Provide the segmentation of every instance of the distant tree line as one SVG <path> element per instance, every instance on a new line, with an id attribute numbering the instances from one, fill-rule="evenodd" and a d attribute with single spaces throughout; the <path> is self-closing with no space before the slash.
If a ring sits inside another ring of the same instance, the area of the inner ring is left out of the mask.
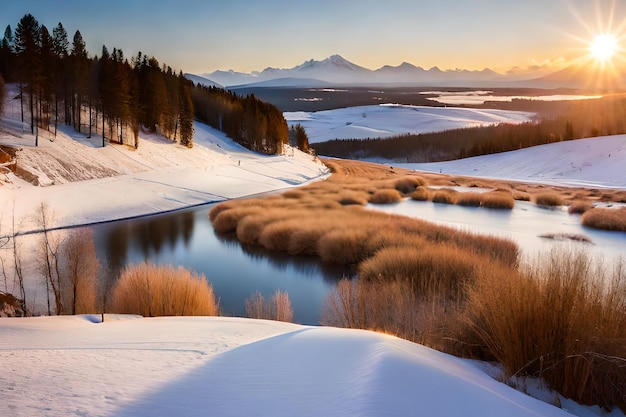
<path id="1" fill-rule="evenodd" d="M 28 13 L 18 23 L 14 32 L 9 24 L 0 43 L 0 97 L 4 92 L 2 82 L 19 84 L 20 92 L 14 98 L 19 99 L 22 122 L 29 122 L 32 135 L 40 128 L 56 133 L 58 124 L 65 124 L 91 136 L 92 132 L 102 135 L 102 146 L 107 140 L 139 147 L 138 137 L 140 126 L 150 132 L 160 134 L 187 147 L 193 147 L 193 123 L 194 117 L 224 131 L 228 136 L 250 149 L 270 154 L 282 152 L 282 145 L 288 141 L 288 128 L 281 112 L 275 107 L 259 100 L 253 95 L 241 97 L 221 89 L 198 86 L 156 59 L 139 53 L 130 59 L 125 58 L 122 50 L 115 48 L 110 52 L 104 45 L 100 56 L 89 57 L 81 32 L 77 30 L 70 42 L 67 32 L 61 22 L 51 32 Z"/>
<path id="2" fill-rule="evenodd" d="M 626 97 L 608 97 L 603 99 L 583 100 L 557 105 L 561 110 L 558 115 L 516 125 L 506 124 L 449 130 L 441 132 L 418 134 L 406 134 L 389 138 L 353 139 L 336 139 L 312 145 L 318 155 L 355 159 L 382 158 L 399 162 L 434 162 L 508 151 L 544 144 L 566 140 L 626 133 Z"/>
<path id="3" fill-rule="evenodd" d="M 253 94 L 241 97 L 234 93 L 220 88 L 197 85 L 192 92 L 192 98 L 195 111 L 195 116 L 198 120 L 222 131 L 231 138 L 245 147 L 254 151 L 270 154 L 282 153 L 283 145 L 288 144 L 288 126 L 280 110 L 273 105 L 262 101 Z"/>

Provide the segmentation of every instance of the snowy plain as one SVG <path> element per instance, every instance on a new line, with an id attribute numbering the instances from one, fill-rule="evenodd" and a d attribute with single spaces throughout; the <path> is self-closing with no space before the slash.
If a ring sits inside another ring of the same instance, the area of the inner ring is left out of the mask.
<path id="1" fill-rule="evenodd" d="M 351 139 L 384 138 L 407 133 L 416 134 L 442 131 L 452 129 L 490 125 L 501 123 L 509 123 L 516 124 L 531 120 L 535 113 L 487 109 L 479 109 L 452 107 L 435 107 L 392 104 L 383 104 L 379 105 L 359 106 L 314 112 L 285 112 L 284 115 L 289 124 L 300 124 L 306 129 L 310 144 L 335 139 Z"/>
<path id="2" fill-rule="evenodd" d="M 558 396 L 540 387 L 537 395 L 546 401 L 537 400 L 496 381 L 497 369 L 486 364 L 461 360 L 391 336 L 362 331 L 333 329 L 237 318 L 142 318 L 130 316 L 107 316 L 102 324 L 98 316 L 0 319 L 0 416 L 150 416 L 161 415 L 288 416 L 297 415 L 334 416 L 373 415 L 502 416 L 565 416 L 569 413 L 552 405 Z M 15 212 L 20 233 L 38 228 L 29 215 L 40 202 L 46 202 L 55 213 L 55 226 L 68 226 L 156 213 L 197 204 L 287 188 L 328 176 L 324 167 L 308 155 L 289 149 L 285 155 L 266 157 L 250 153 L 204 125 L 195 124 L 195 148 L 187 150 L 156 136 L 143 134 L 138 151 L 116 145 L 98 148 L 99 137 L 90 139 L 65 130 L 53 141 L 40 137 L 40 147 L 33 149 L 34 137 L 0 133 L 0 142 L 20 146 L 26 168 L 48 167 L 38 176 L 45 187 L 36 187 L 9 174 L 0 189 L 1 232 L 8 231 Z M 622 171 L 601 170 L 607 159 L 590 157 L 591 152 L 582 152 L 600 172 L 588 183 L 623 188 L 626 183 L 612 180 Z M 64 171 L 63 165 L 74 159 L 102 168 L 100 178 L 88 179 L 89 172 Z M 579 416 L 608 415 L 595 407 L 582 407 L 560 397 L 561 407 Z M 603 151 L 611 151 L 611 157 L 622 155 L 623 137 L 611 137 Z M 501 175 L 513 178 L 523 174 L 519 165 L 504 161 Z M 557 143 L 544 165 L 563 165 L 559 156 L 567 152 Z M 420 168 L 451 173 L 452 165 Z M 473 175 L 474 171 L 459 165 L 459 174 Z M 448 126 L 457 126 L 455 117 Z M 623 416 L 618 410 L 610 415 Z"/>

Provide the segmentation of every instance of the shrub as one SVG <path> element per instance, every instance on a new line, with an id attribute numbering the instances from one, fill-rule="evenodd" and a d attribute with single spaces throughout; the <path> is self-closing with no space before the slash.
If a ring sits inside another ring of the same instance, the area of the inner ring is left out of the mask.
<path id="1" fill-rule="evenodd" d="M 451 246 L 432 244 L 423 244 L 421 248 L 401 247 L 396 247 L 381 249 L 373 256 L 362 262 L 358 268 L 359 277 L 369 282 L 379 278 L 386 281 L 408 281 L 418 297 L 431 300 L 438 299 L 457 301 L 461 299 L 466 285 L 474 280 L 477 268 L 481 261 L 467 252 Z"/>
<path id="2" fill-rule="evenodd" d="M 360 205 L 364 206 L 368 203 L 369 195 L 367 192 L 351 191 L 346 190 L 339 193 L 339 200 L 338 202 L 342 205 Z"/>
<path id="3" fill-rule="evenodd" d="M 455 204 L 456 200 L 456 196 L 458 192 L 448 189 L 441 189 L 436 191 L 435 191 L 432 197 L 432 201 L 435 203 L 448 204 Z"/>
<path id="4" fill-rule="evenodd" d="M 177 269 L 172 266 L 161 266 L 143 263 L 125 269 L 113 289 L 112 295 L 113 312 L 125 314 L 137 314 L 148 317 L 182 315 L 192 316 L 197 315 L 215 315 L 219 312 L 212 287 L 203 275 L 199 275 L 181 267 Z"/>
<path id="5" fill-rule="evenodd" d="M 333 230 L 321 236 L 318 242 L 317 252 L 323 261 L 333 263 L 351 265 L 357 265 L 366 255 L 367 242 L 369 231 L 352 227 Z"/>
<path id="6" fill-rule="evenodd" d="M 529 193 L 524 192 L 520 191 L 515 191 L 514 193 L 513 191 L 513 196 L 514 200 L 521 201 L 530 201 L 531 198 Z"/>
<path id="7" fill-rule="evenodd" d="M 564 204 L 564 200 L 558 194 L 552 193 L 541 193 L 535 196 L 535 201 L 537 205 L 547 207 L 553 207 L 560 206 Z"/>
<path id="8" fill-rule="evenodd" d="M 508 210 L 514 209 L 515 201 L 511 193 L 509 192 L 493 191 L 495 192 L 489 192 L 482 194 L 481 205 L 486 208 L 495 209 L 510 209 Z"/>
<path id="9" fill-rule="evenodd" d="M 388 204 L 398 202 L 402 200 L 402 196 L 400 192 L 395 189 L 379 189 L 370 197 L 369 202 L 373 204 Z"/>
<path id="10" fill-rule="evenodd" d="M 429 190 L 428 189 L 424 187 L 420 187 L 410 194 L 410 198 L 413 200 L 418 201 L 427 201 L 431 198 L 431 194 Z"/>
<path id="11" fill-rule="evenodd" d="M 458 195 L 456 200 L 456 204 L 463 206 L 469 206 L 480 207 L 482 199 L 481 193 L 471 192 L 463 192 Z"/>
<path id="12" fill-rule="evenodd" d="M 576 200 L 569 205 L 568 212 L 571 214 L 581 214 L 585 213 L 589 209 L 593 208 L 593 204 L 589 201 L 585 200 Z"/>
<path id="13" fill-rule="evenodd" d="M 527 267 L 515 275 L 508 271 L 485 272 L 469 290 L 466 314 L 468 324 L 487 349 L 488 355 L 503 364 L 509 375 L 543 377 L 553 389 L 583 404 L 597 404 L 608 409 L 616 405 L 624 408 L 626 404 L 626 324 L 626 271 L 622 263 L 617 264 L 612 272 L 607 272 L 600 263 L 595 266 L 583 252 L 554 250 L 539 261 L 535 268 Z"/>
<path id="14" fill-rule="evenodd" d="M 394 188 L 400 192 L 404 194 L 410 194 L 415 191 L 418 187 L 425 186 L 427 182 L 423 178 L 415 176 L 406 176 L 395 180 L 394 184 Z"/>
<path id="15" fill-rule="evenodd" d="M 613 231 L 626 232 L 626 208 L 620 208 L 616 209 L 610 208 L 594 208 L 585 212 L 582 217 L 582 222 L 585 226 L 604 230 Z"/>
<path id="16" fill-rule="evenodd" d="M 252 296 L 245 300 L 246 315 L 251 318 L 273 320 L 277 321 L 292 322 L 293 318 L 293 311 L 289 297 L 287 292 L 276 290 L 273 296 L 268 300 L 258 291 Z"/>

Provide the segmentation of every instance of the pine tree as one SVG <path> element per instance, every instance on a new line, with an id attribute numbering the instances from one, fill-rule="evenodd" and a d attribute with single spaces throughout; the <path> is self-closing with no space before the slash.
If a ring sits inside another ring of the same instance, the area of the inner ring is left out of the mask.
<path id="1" fill-rule="evenodd" d="M 40 27 L 38 22 L 30 13 L 21 18 L 16 28 L 14 42 L 14 49 L 18 59 L 18 65 L 20 69 L 20 81 L 27 83 L 27 90 L 30 99 L 31 121 L 31 133 L 34 134 L 35 121 L 34 116 L 35 111 L 34 104 L 34 97 L 39 85 L 39 81 L 41 68 L 40 55 Z M 38 145 L 37 138 L 35 144 Z"/>
<path id="2" fill-rule="evenodd" d="M 191 148 L 193 147 L 193 126 L 194 106 L 191 97 L 189 81 L 185 79 L 185 78 L 181 71 L 178 77 L 180 89 L 179 91 L 180 107 L 180 141 L 181 145 Z"/>
<path id="3" fill-rule="evenodd" d="M 70 56 L 70 72 L 73 76 L 73 83 L 75 87 L 74 92 L 74 128 L 80 132 L 81 124 L 81 114 L 82 106 L 85 96 L 89 93 L 88 89 L 89 61 L 85 43 L 79 30 L 77 30 L 73 38 L 72 46 Z"/>
<path id="4" fill-rule="evenodd" d="M 12 67 L 13 56 L 14 50 L 13 51 L 14 40 L 13 33 L 10 25 L 7 25 L 2 39 L 0 42 L 0 74 L 3 74 L 5 78 L 10 80 L 13 75 L 9 72 Z"/>

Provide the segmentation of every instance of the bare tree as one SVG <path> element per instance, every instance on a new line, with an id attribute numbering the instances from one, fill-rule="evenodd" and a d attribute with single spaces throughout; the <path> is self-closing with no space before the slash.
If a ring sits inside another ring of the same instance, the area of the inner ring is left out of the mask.
<path id="1" fill-rule="evenodd" d="M 54 233 L 49 230 L 53 215 L 49 213 L 48 207 L 45 203 L 41 203 L 37 209 L 36 214 L 36 220 L 42 234 L 38 254 L 38 262 L 39 270 L 45 278 L 47 290 L 48 308 L 48 315 L 52 314 L 49 295 L 51 289 L 54 297 L 56 314 L 63 314 L 64 310 L 63 306 L 62 291 L 63 293 L 59 261 L 59 253 L 62 241 L 58 233 Z"/>
<path id="2" fill-rule="evenodd" d="M 97 278 L 100 265 L 97 257 L 91 229 L 85 228 L 79 228 L 71 231 L 64 241 L 61 251 L 63 266 L 63 276 L 61 288 L 63 303 L 67 313 L 74 314 L 92 313 L 96 312 L 97 286 Z"/>

